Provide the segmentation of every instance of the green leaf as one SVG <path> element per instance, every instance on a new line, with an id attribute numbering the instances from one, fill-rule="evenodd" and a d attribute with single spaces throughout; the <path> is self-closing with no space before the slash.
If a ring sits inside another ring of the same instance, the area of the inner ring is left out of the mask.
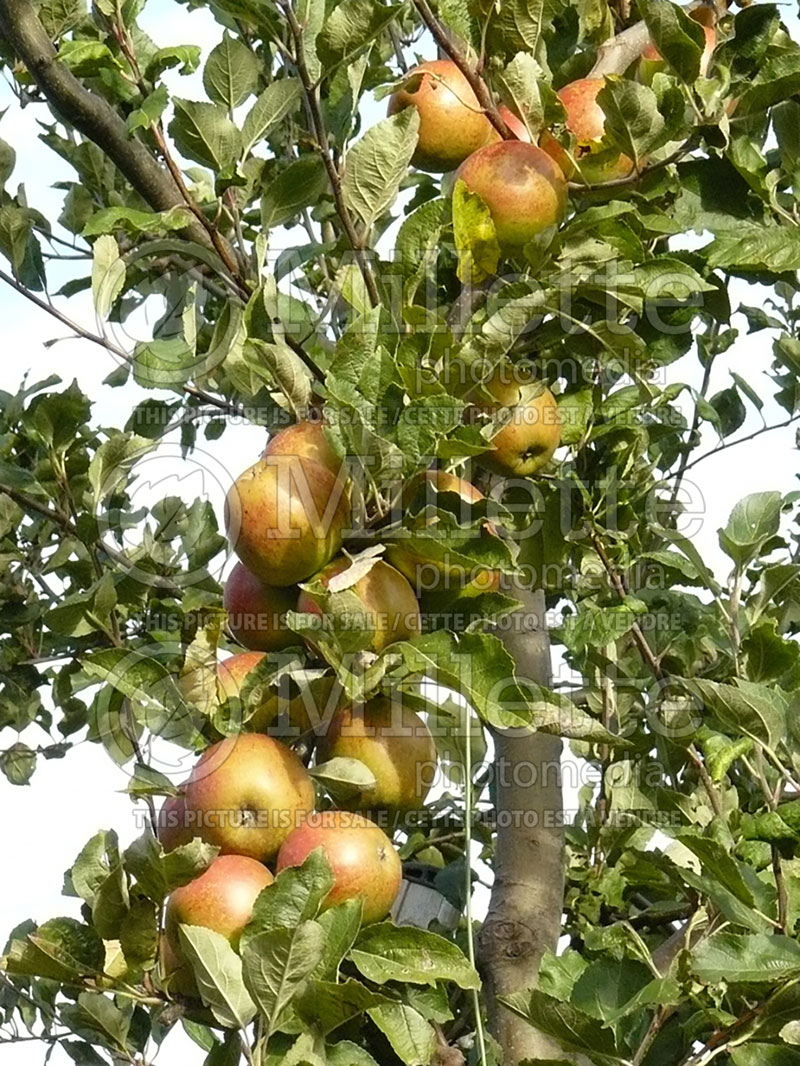
<path id="1" fill-rule="evenodd" d="M 309 771 L 312 777 L 321 783 L 333 800 L 341 803 L 358 796 L 363 792 L 376 789 L 377 781 L 371 770 L 362 762 L 356 758 L 336 757 L 323 763 L 318 764 Z"/>
<path id="2" fill-rule="evenodd" d="M 95 309 L 99 318 L 105 320 L 124 285 L 126 273 L 125 263 L 121 258 L 116 240 L 110 236 L 102 236 L 93 244 L 92 291 Z"/>
<path id="3" fill-rule="evenodd" d="M 768 226 L 742 221 L 738 225 L 716 235 L 713 241 L 702 249 L 710 269 L 724 269 L 779 274 L 800 269 L 800 234 L 795 226 Z"/>
<path id="4" fill-rule="evenodd" d="M 318 966 L 324 954 L 325 931 L 315 921 L 307 920 L 292 929 L 282 928 L 250 936 L 242 949 L 243 976 L 247 988 L 265 1019 L 267 1037 L 276 1031 L 282 1016 L 302 984 Z"/>
<path id="5" fill-rule="evenodd" d="M 203 1002 L 209 1007 L 220 1026 L 242 1029 L 255 1017 L 256 1009 L 245 986 L 242 976 L 242 961 L 225 938 L 209 929 L 181 924 L 178 929 L 181 949 L 183 954 L 190 964 Z"/>
<path id="6" fill-rule="evenodd" d="M 10 783 L 14 785 L 26 785 L 34 773 L 37 759 L 36 752 L 22 741 L 18 741 L 0 753 L 0 769 Z"/>
<path id="7" fill-rule="evenodd" d="M 311 852 L 300 867 L 289 867 L 279 873 L 273 884 L 267 886 L 260 894 L 254 906 L 252 918 L 242 935 L 240 945 L 243 951 L 252 936 L 279 930 L 296 928 L 300 923 L 316 917 L 323 901 L 333 886 L 333 876 L 324 853 L 320 847 Z"/>
<path id="8" fill-rule="evenodd" d="M 120 64 L 107 45 L 102 41 L 86 39 L 62 40 L 57 57 L 76 77 L 97 77 L 103 69 L 121 70 Z"/>
<path id="9" fill-rule="evenodd" d="M 144 437 L 126 433 L 115 433 L 97 449 L 91 461 L 88 472 L 89 482 L 92 488 L 95 507 L 126 483 L 132 467 L 145 455 L 154 448 L 155 442 Z"/>
<path id="10" fill-rule="evenodd" d="M 244 120 L 242 127 L 243 155 L 247 155 L 269 132 L 297 108 L 302 95 L 302 86 L 297 78 L 284 78 L 271 84 L 259 95 Z"/>
<path id="11" fill-rule="evenodd" d="M 748 1042 L 733 1049 L 730 1058 L 732 1066 L 800 1066 L 800 1051 L 778 1045 L 758 1042 Z"/>
<path id="12" fill-rule="evenodd" d="M 412 107 L 371 126 L 364 135 L 349 151 L 342 183 L 342 192 L 347 207 L 357 215 L 369 230 L 394 202 L 402 181 L 405 177 L 416 145 L 419 122 L 418 110 Z"/>
<path id="13" fill-rule="evenodd" d="M 387 997 L 369 989 L 355 980 L 348 979 L 341 983 L 327 982 L 316 980 L 309 981 L 301 996 L 295 1001 L 294 1008 L 299 1017 L 312 1027 L 317 1027 L 326 1035 L 372 1008 L 387 1002 Z"/>
<path id="14" fill-rule="evenodd" d="M 649 87 L 617 76 L 609 76 L 603 89 L 598 93 L 597 101 L 606 115 L 605 136 L 610 138 L 617 147 L 640 167 L 645 157 L 659 139 L 664 127 L 664 120 L 657 107 L 656 95 Z"/>
<path id="15" fill-rule="evenodd" d="M 498 728 L 519 728 L 531 725 L 533 716 L 515 673 L 513 659 L 495 635 L 476 633 L 455 634 L 440 630 L 392 645 L 392 653 L 401 655 L 408 672 L 435 679 L 466 697 L 487 723 Z"/>
<path id="16" fill-rule="evenodd" d="M 758 556 L 765 544 L 778 533 L 783 499 L 782 494 L 773 490 L 749 495 L 737 503 L 730 514 L 726 527 L 718 532 L 720 545 L 727 555 L 741 568 Z"/>
<path id="17" fill-rule="evenodd" d="M 75 1004 L 64 1004 L 60 1010 L 61 1018 L 76 1032 L 91 1039 L 94 1035 L 103 1044 L 114 1049 L 127 1050 L 129 1033 L 133 1012 L 133 1002 L 128 1002 L 121 1009 L 109 998 L 99 993 L 85 991 L 80 993 Z"/>
<path id="18" fill-rule="evenodd" d="M 322 66 L 316 54 L 316 39 L 324 23 L 326 15 L 326 0 L 298 0 L 296 7 L 296 17 L 302 29 L 302 37 L 307 67 L 310 78 L 315 81 L 319 78 L 322 72 Z"/>
<path id="19" fill-rule="evenodd" d="M 785 697 L 777 690 L 739 679 L 736 686 L 694 679 L 683 681 L 684 687 L 697 697 L 703 710 L 711 713 L 736 736 L 743 733 L 754 740 L 775 747 L 785 738 L 787 729 L 787 706 Z"/>
<path id="20" fill-rule="evenodd" d="M 432 1061 L 436 1048 L 436 1035 L 432 1026 L 413 1008 L 401 1003 L 387 1003 L 370 1010 L 369 1015 L 375 1024 L 387 1038 L 395 1053 L 406 1066 L 428 1066 Z"/>
<path id="21" fill-rule="evenodd" d="M 251 49 L 238 38 L 232 37 L 227 31 L 223 33 L 222 41 L 212 49 L 203 71 L 203 85 L 210 100 L 232 111 L 257 90 L 260 72 L 260 63 Z"/>
<path id="22" fill-rule="evenodd" d="M 241 154 L 242 142 L 241 133 L 222 108 L 213 103 L 197 102 L 173 97 L 175 113 L 169 127 L 169 131 L 181 153 L 219 173 L 232 166 Z"/>
<path id="23" fill-rule="evenodd" d="M 110 207 L 94 212 L 82 231 L 84 238 L 121 230 L 130 235 L 136 237 L 142 234 L 161 235 L 185 228 L 189 222 L 190 214 L 189 209 L 181 204 L 161 212 L 153 212 L 125 207 Z M 124 263 L 122 263 L 123 271 L 122 277 L 124 282 Z"/>
<path id="24" fill-rule="evenodd" d="M 702 56 L 706 41 L 702 26 L 696 21 L 690 18 L 682 8 L 666 0 L 641 0 L 638 6 L 650 32 L 651 39 L 660 54 L 684 81 L 693 83 L 699 75 Z"/>
<path id="25" fill-rule="evenodd" d="M 522 51 L 517 53 L 501 74 L 500 81 L 507 104 L 524 119 L 530 130 L 537 131 L 541 129 L 545 121 L 544 107 L 542 102 L 539 81 L 544 78 L 543 70 L 530 53 Z"/>
<path id="26" fill-rule="evenodd" d="M 479 195 L 469 191 L 465 183 L 459 179 L 455 185 L 452 202 L 454 237 L 458 258 L 458 278 L 465 284 L 477 284 L 496 274 L 501 253 L 492 216 L 488 207 Z"/>
<path id="27" fill-rule="evenodd" d="M 324 67 L 328 70 L 347 56 L 366 46 L 385 29 L 401 9 L 401 5 L 379 5 L 370 0 L 343 0 L 330 14 L 316 40 L 317 53 Z"/>
<path id="28" fill-rule="evenodd" d="M 535 989 L 531 994 L 523 992 L 499 997 L 500 1002 L 541 1031 L 554 1037 L 566 1049 L 590 1053 L 592 1062 L 602 1066 L 618 1066 L 619 1061 L 612 1032 L 597 1021 L 567 1002 L 562 1002 Z"/>
<path id="29" fill-rule="evenodd" d="M 166 47 L 156 50 L 148 62 L 145 72 L 146 79 L 150 81 L 157 81 L 161 73 L 168 69 L 179 67 L 179 73 L 184 76 L 193 73 L 198 67 L 203 52 L 199 45 L 178 45 Z"/>
<path id="30" fill-rule="evenodd" d="M 131 844 L 124 853 L 125 866 L 136 879 L 138 887 L 153 900 L 160 903 L 174 889 L 189 883 L 201 874 L 211 863 L 218 853 L 219 849 L 197 838 L 166 853 L 151 831 L 147 830 L 144 834 Z"/>
<path id="31" fill-rule="evenodd" d="M 379 984 L 394 981 L 433 986 L 438 980 L 448 980 L 465 989 L 479 989 L 481 982 L 476 972 L 458 946 L 435 933 L 412 927 L 398 926 L 385 922 L 363 928 L 349 956 L 361 973 L 369 980 Z"/>
<path id="32" fill-rule="evenodd" d="M 330 907 L 316 917 L 317 924 L 323 929 L 325 936 L 324 955 L 311 977 L 320 980 L 333 980 L 337 978 L 340 964 L 354 943 L 360 929 L 363 907 L 360 899 L 346 901 L 338 905 Z"/>
<path id="33" fill-rule="evenodd" d="M 265 231 L 279 225 L 285 225 L 295 220 L 303 209 L 316 204 L 329 190 L 327 173 L 319 156 L 315 154 L 309 154 L 292 161 L 271 180 L 267 183 L 261 203 L 261 219 Z"/>
<path id="34" fill-rule="evenodd" d="M 620 1010 L 649 983 L 652 974 L 644 964 L 630 959 L 605 959 L 592 963 L 585 969 L 576 982 L 569 999 L 572 1005 L 589 1016 L 608 1023 L 617 1016 Z"/>
<path id="35" fill-rule="evenodd" d="M 719 932 L 700 942 L 690 953 L 690 964 L 692 971 L 699 980 L 709 983 L 772 983 L 800 975 L 800 943 L 785 936 L 761 934 L 739 934 L 728 932 Z"/>
<path id="36" fill-rule="evenodd" d="M 75 976 L 93 975 L 102 971 L 105 953 L 101 939 L 94 929 L 72 918 L 65 917 L 52 919 L 30 932 L 25 940 L 12 940 L 5 961 L 7 972 L 24 976 L 39 976 L 61 981 L 74 980 Z"/>
<path id="37" fill-rule="evenodd" d="M 130 133 L 140 128 L 149 128 L 160 119 L 169 102 L 169 93 L 166 85 L 161 84 L 144 99 L 140 107 L 133 110 L 126 119 L 126 127 Z"/>
<path id="38" fill-rule="evenodd" d="M 350 1041 L 341 1041 L 327 1048 L 327 1066 L 379 1066 L 375 1059 L 364 1049 Z"/>

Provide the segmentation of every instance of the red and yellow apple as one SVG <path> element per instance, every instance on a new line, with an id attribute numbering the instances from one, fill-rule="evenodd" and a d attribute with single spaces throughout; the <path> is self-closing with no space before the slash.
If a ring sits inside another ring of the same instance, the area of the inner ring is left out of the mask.
<path id="1" fill-rule="evenodd" d="M 228 614 L 227 623 L 231 636 L 246 648 L 263 652 L 276 652 L 297 643 L 299 639 L 286 625 L 285 612 L 295 610 L 297 594 L 295 587 L 276 587 L 267 585 L 238 561 L 230 573 L 223 590 L 223 605 Z"/>
<path id="2" fill-rule="evenodd" d="M 338 476 L 342 471 L 342 461 L 336 452 L 327 435 L 323 423 L 303 420 L 282 430 L 270 438 L 263 452 L 263 457 L 282 455 L 295 456 L 317 462 Z"/>
<path id="3" fill-rule="evenodd" d="M 180 846 L 190 843 L 195 835 L 187 820 L 185 796 L 182 792 L 175 796 L 167 797 L 164 801 L 157 815 L 156 825 L 158 838 L 165 851 L 169 852 Z"/>
<path id="4" fill-rule="evenodd" d="M 514 254 L 542 233 L 556 228 L 563 220 L 567 206 L 567 188 L 563 173 L 547 153 L 535 145 L 519 140 L 489 144 L 470 155 L 456 172 L 456 180 L 462 180 L 470 191 L 480 196 L 488 208 L 493 221 L 499 245 L 504 254 Z"/>
<path id="5" fill-rule="evenodd" d="M 561 441 L 562 419 L 556 400 L 548 388 L 541 383 L 538 387 L 529 372 L 502 363 L 481 386 L 491 399 L 476 403 L 475 410 L 487 415 L 496 415 L 503 408 L 511 409 L 508 418 L 491 440 L 491 449 L 477 457 L 476 461 L 495 473 L 508 477 L 530 477 L 540 472 L 552 458 Z M 530 387 L 535 388 L 534 393 L 523 400 L 524 392 Z"/>
<path id="6" fill-rule="evenodd" d="M 165 914 L 165 930 L 169 945 L 180 959 L 179 925 L 200 926 L 221 934 L 235 949 L 244 928 L 250 920 L 255 902 L 262 890 L 275 880 L 266 866 L 251 858 L 241 855 L 231 854 L 218 856 L 200 876 L 187 884 L 174 890 L 168 898 Z"/>
<path id="7" fill-rule="evenodd" d="M 439 59 L 422 63 L 409 72 L 405 85 L 396 90 L 389 99 L 388 115 L 394 115 L 409 107 L 416 107 L 420 119 L 417 146 L 411 161 L 415 167 L 432 172 L 446 172 L 454 169 L 492 137 L 493 129 L 469 83 L 455 63 L 447 59 Z"/>
<path id="8" fill-rule="evenodd" d="M 357 810 L 385 809 L 402 812 L 420 809 L 436 776 L 437 750 L 428 727 L 417 713 L 399 702 L 376 696 L 360 707 L 346 706 L 335 714 L 326 733 L 318 741 L 317 760 L 322 763 L 335 757 L 355 758 L 367 766 L 376 780 L 375 786 L 361 792 L 344 805 Z"/>
<path id="9" fill-rule="evenodd" d="M 349 492 L 345 482 L 320 463 L 294 455 L 270 455 L 258 461 L 239 477 L 228 493 L 225 506 L 225 524 L 232 547 L 246 567 L 268 585 L 283 587 L 297 583 L 321 569 L 340 549 L 343 533 L 349 522 Z"/>
<path id="10" fill-rule="evenodd" d="M 352 609 L 344 609 L 345 617 L 332 617 L 331 612 L 337 610 L 326 596 L 316 597 L 311 591 L 301 590 L 297 606 L 298 611 L 314 615 L 319 619 L 321 630 L 330 625 L 333 629 L 346 625 L 364 633 L 365 649 L 378 653 L 393 642 L 410 638 L 421 631 L 421 619 L 417 599 L 409 583 L 402 573 L 381 559 L 376 559 L 369 570 L 347 587 L 346 591 L 354 598 Z M 346 580 L 352 564 L 348 558 L 342 557 L 330 562 L 314 580 L 320 582 L 325 590 L 329 590 L 332 579 Z"/>
<path id="11" fill-rule="evenodd" d="M 246 856 L 264 862 L 273 858 L 285 838 L 314 806 L 315 796 L 313 784 L 303 764 L 296 754 L 277 740 L 264 734 L 248 733 L 226 738 L 207 749 L 194 767 L 186 787 L 186 805 L 189 819 L 195 822 L 194 834 L 219 847 L 222 853 Z"/>
<path id="12" fill-rule="evenodd" d="M 568 178 L 577 177 L 592 185 L 628 177 L 633 173 L 634 163 L 629 157 L 603 145 L 602 140 L 605 129 L 605 114 L 597 100 L 598 95 L 605 85 L 605 78 L 582 78 L 568 84 L 557 92 L 566 112 L 565 126 L 576 143 L 571 155 L 549 131 L 543 131 L 540 140 L 540 147 L 551 156 Z"/>
<path id="13" fill-rule="evenodd" d="M 294 830 L 281 847 L 277 862 L 278 872 L 290 867 L 301 865 L 311 852 L 319 848 L 323 851 L 333 874 L 333 886 L 322 906 L 328 907 L 357 898 L 363 902 L 363 919 L 365 923 L 378 921 L 387 916 L 399 892 L 402 880 L 402 864 L 392 842 L 380 827 L 361 815 L 343 811 L 327 811 L 311 815 L 302 826 Z"/>

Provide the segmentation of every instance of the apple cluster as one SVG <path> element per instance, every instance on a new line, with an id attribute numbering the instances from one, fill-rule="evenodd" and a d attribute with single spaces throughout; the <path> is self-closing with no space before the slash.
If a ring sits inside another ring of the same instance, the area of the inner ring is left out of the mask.
<path id="1" fill-rule="evenodd" d="M 633 160 L 604 143 L 605 115 L 596 98 L 605 85 L 605 77 L 584 77 L 568 83 L 557 92 L 564 109 L 565 143 L 550 130 L 538 131 L 538 144 L 525 122 L 504 104 L 498 110 L 513 137 L 504 141 L 489 120 L 468 79 L 451 59 L 438 59 L 415 66 L 390 98 L 388 111 L 391 115 L 413 106 L 419 114 L 418 142 L 411 162 L 420 169 L 436 173 L 455 171 L 455 179 L 464 181 L 470 191 L 479 195 L 490 211 L 501 251 L 508 256 L 519 252 L 538 235 L 560 225 L 567 210 L 567 181 L 574 180 L 591 185 L 626 179 L 634 173 Z M 638 64 L 637 77 L 649 85 L 655 74 L 668 68 L 652 41 Z M 716 28 L 703 24 L 706 41 L 699 73 L 707 72 L 716 43 Z M 706 9 L 699 8 L 690 15 L 702 23 Z"/>
<path id="2" fill-rule="evenodd" d="M 405 700 L 378 694 L 355 706 L 331 670 L 296 685 L 298 693 L 288 701 L 258 679 L 264 660 L 304 641 L 312 658 L 324 660 L 323 635 L 342 626 L 344 613 L 358 616 L 359 651 L 375 658 L 394 642 L 412 640 L 423 628 L 419 601 L 424 571 L 434 570 L 439 584 L 470 597 L 496 588 L 501 575 L 493 569 L 467 570 L 463 559 L 444 552 L 431 558 L 407 540 L 387 537 L 382 552 L 353 557 L 342 551 L 343 539 L 352 522 L 352 480 L 323 424 L 304 420 L 272 436 L 258 461 L 238 476 L 225 501 L 226 532 L 237 558 L 222 595 L 230 635 L 245 649 L 218 663 L 216 681 L 219 703 L 241 700 L 247 688 L 248 713 L 237 734 L 218 735 L 201 755 L 179 794 L 166 800 L 159 815 L 159 837 L 168 852 L 198 837 L 219 849 L 219 855 L 200 877 L 173 892 L 167 903 L 163 956 L 172 989 L 188 996 L 194 992 L 191 970 L 180 954 L 179 925 L 201 924 L 226 937 L 235 948 L 261 891 L 286 867 L 301 865 L 312 851 L 322 848 L 334 879 L 325 905 L 360 899 L 365 923 L 387 917 L 402 885 L 402 864 L 394 844 L 380 824 L 398 827 L 402 816 L 423 807 L 437 766 L 437 748 L 426 722 Z M 561 427 L 557 403 L 549 390 L 508 364 L 496 369 L 482 384 L 469 409 L 475 418 L 488 418 L 505 409 L 511 413 L 479 460 L 486 469 L 507 476 L 532 476 L 549 462 L 560 441 Z M 428 470 L 413 477 L 400 492 L 400 510 L 412 516 L 406 525 L 430 534 L 441 520 L 436 507 L 414 511 L 412 501 L 422 495 L 455 494 L 470 508 L 485 498 L 471 482 L 443 470 Z M 318 780 L 327 766 L 361 764 L 365 776 L 321 802 L 307 765 L 313 755 Z M 481 537 L 499 535 L 488 518 L 478 517 Z M 307 761 L 290 745 L 300 737 Z"/>

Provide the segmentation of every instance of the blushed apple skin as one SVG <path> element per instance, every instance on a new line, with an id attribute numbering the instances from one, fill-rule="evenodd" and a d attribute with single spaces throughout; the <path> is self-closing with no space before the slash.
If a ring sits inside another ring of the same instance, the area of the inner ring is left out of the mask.
<path id="1" fill-rule="evenodd" d="M 228 628 L 233 638 L 247 649 L 265 652 L 276 652 L 299 642 L 299 638 L 287 627 L 285 620 L 286 612 L 296 609 L 297 590 L 293 587 L 277 587 L 267 585 L 238 561 L 228 577 L 223 590 L 223 606 L 228 613 Z"/>
<path id="2" fill-rule="evenodd" d="M 490 570 L 467 571 L 464 567 L 456 563 L 449 565 L 443 561 L 431 560 L 404 546 L 401 538 L 387 544 L 386 557 L 408 580 L 413 588 L 420 594 L 426 591 L 460 590 L 464 594 L 475 594 L 496 588 L 499 582 L 499 572 Z M 429 470 L 419 477 L 411 480 L 401 496 L 401 505 L 407 507 L 411 505 L 422 481 L 426 482 L 426 500 L 435 504 L 435 492 L 457 492 L 466 503 L 475 503 L 484 499 L 484 495 L 469 481 L 443 470 Z M 497 535 L 494 526 L 487 522 L 484 528 L 487 535 Z M 426 522 L 426 527 L 435 524 L 437 518 L 431 517 Z"/>
<path id="3" fill-rule="evenodd" d="M 560 89 L 558 95 L 566 111 L 566 127 L 578 143 L 573 156 L 581 169 L 578 173 L 567 151 L 548 131 L 544 131 L 540 139 L 540 147 L 553 158 L 568 178 L 582 178 L 592 185 L 628 177 L 635 171 L 633 161 L 624 154 L 610 157 L 604 153 L 602 158 L 594 159 L 605 130 L 605 115 L 596 98 L 606 83 L 604 78 L 583 78 L 572 82 Z"/>
<path id="4" fill-rule="evenodd" d="M 417 598 L 406 577 L 394 567 L 380 558 L 366 574 L 347 590 L 357 596 L 362 605 L 363 619 L 354 619 L 354 623 L 363 622 L 364 628 L 372 629 L 373 635 L 369 650 L 379 654 L 392 642 L 409 639 L 421 631 L 421 618 Z M 310 592 L 301 590 L 297 605 L 298 612 L 316 615 L 324 625 L 325 611 Z M 331 579 L 349 569 L 350 561 L 346 558 L 332 560 L 318 576 L 326 587 Z"/>
<path id="5" fill-rule="evenodd" d="M 388 114 L 393 116 L 411 105 L 417 109 L 420 120 L 417 146 L 411 161 L 416 168 L 432 172 L 446 172 L 454 169 L 470 155 L 490 140 L 494 131 L 466 78 L 451 60 L 439 59 L 422 63 L 409 72 L 408 76 L 421 75 L 420 84 L 414 92 L 402 87 L 390 96 Z"/>
<path id="6" fill-rule="evenodd" d="M 321 423 L 304 420 L 282 430 L 269 439 L 263 453 L 263 457 L 282 455 L 296 456 L 319 463 L 337 475 L 341 472 L 342 462 L 326 435 L 324 427 Z"/>
<path id="7" fill-rule="evenodd" d="M 315 799 L 314 787 L 304 765 L 295 753 L 275 739 L 264 734 L 248 733 L 226 738 L 207 749 L 195 765 L 186 788 L 186 806 L 198 823 L 193 832 L 208 842 L 219 847 L 222 854 L 244 855 L 261 862 L 272 860 L 289 834 L 313 808 Z"/>
<path id="8" fill-rule="evenodd" d="M 168 899 L 165 914 L 165 927 L 168 943 L 180 960 L 181 956 L 178 928 L 181 924 L 208 928 L 224 937 L 236 949 L 240 936 L 251 917 L 255 901 L 263 889 L 273 882 L 273 876 L 266 866 L 249 857 L 238 855 L 219 855 L 198 878 L 173 891 Z"/>
<path id="9" fill-rule="evenodd" d="M 540 147 L 523 141 L 515 140 L 489 144 L 474 153 L 460 166 L 455 179 L 464 181 L 470 191 L 479 195 L 489 208 L 501 250 L 507 254 L 514 254 L 544 231 L 556 227 L 563 221 L 567 206 L 567 185 L 561 169 Z"/>
<path id="10" fill-rule="evenodd" d="M 225 525 L 232 547 L 244 565 L 266 584 L 281 587 L 295 584 L 321 569 L 341 548 L 343 531 L 349 523 L 349 495 L 346 485 L 321 464 L 298 456 L 280 455 L 262 458 L 242 474 L 228 492 L 225 505 Z"/>
<path id="11" fill-rule="evenodd" d="M 225 699 L 239 698 L 247 676 L 264 659 L 265 653 L 257 651 L 248 651 L 235 654 L 219 662 L 217 666 L 217 682 L 220 698 Z"/>
<path id="12" fill-rule="evenodd" d="M 277 862 L 278 873 L 289 867 L 301 865 L 312 851 L 321 848 L 331 868 L 334 884 L 323 904 L 324 909 L 352 899 L 362 899 L 364 923 L 376 922 L 387 916 L 399 892 L 402 880 L 402 863 L 390 839 L 377 825 L 361 815 L 343 811 L 327 811 L 309 816 L 305 824 L 294 831 L 281 848 Z"/>
<path id="13" fill-rule="evenodd" d="M 187 823 L 186 812 L 185 795 L 181 793 L 175 796 L 167 797 L 164 801 L 157 816 L 157 836 L 165 851 L 169 852 L 180 846 L 190 843 L 195 835 Z"/>
<path id="14" fill-rule="evenodd" d="M 420 716 L 410 708 L 396 704 L 383 697 L 375 697 L 360 708 L 344 707 L 333 716 L 327 732 L 319 741 L 317 758 L 320 763 L 336 757 L 356 758 L 372 771 L 377 785 L 341 805 L 353 810 L 386 810 L 404 812 L 421 809 L 436 775 L 437 750 L 430 732 Z"/>
<path id="15" fill-rule="evenodd" d="M 562 421 L 557 402 L 548 388 L 543 387 L 542 391 L 522 404 L 521 386 L 527 382 L 514 380 L 509 367 L 501 366 L 482 386 L 497 402 L 477 404 L 479 410 L 492 414 L 502 407 L 512 408 L 510 419 L 491 440 L 492 448 L 476 458 L 477 462 L 491 471 L 506 477 L 530 477 L 540 472 L 552 458 L 561 441 Z"/>

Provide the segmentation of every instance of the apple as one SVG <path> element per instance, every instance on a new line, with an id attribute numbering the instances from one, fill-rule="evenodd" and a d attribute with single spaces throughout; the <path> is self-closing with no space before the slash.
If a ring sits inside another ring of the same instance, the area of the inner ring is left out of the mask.
<path id="1" fill-rule="evenodd" d="M 194 832 L 208 842 L 219 847 L 222 853 L 241 855 L 266 862 L 274 857 L 283 841 L 305 815 L 313 809 L 315 797 L 313 784 L 303 764 L 296 754 L 277 740 L 263 734 L 247 733 L 224 738 L 206 750 L 193 768 L 186 789 L 186 804 L 189 821 L 194 820 Z"/>
<path id="2" fill-rule="evenodd" d="M 232 637 L 248 649 L 266 652 L 276 652 L 299 642 L 299 638 L 286 626 L 285 614 L 296 608 L 296 591 L 293 587 L 287 588 L 268 586 L 240 562 L 236 562 L 223 589 L 223 605 L 228 614 L 227 624 Z"/>
<path id="3" fill-rule="evenodd" d="M 270 438 L 263 452 L 263 456 L 292 455 L 317 462 L 337 475 L 341 472 L 342 462 L 327 436 L 322 423 L 304 420 L 282 430 Z"/>
<path id="4" fill-rule="evenodd" d="M 577 144 L 571 156 L 551 133 L 544 131 L 540 139 L 540 145 L 557 163 L 568 178 L 576 176 L 591 184 L 595 184 L 625 178 L 631 175 L 634 169 L 633 161 L 625 155 L 604 147 L 601 143 L 605 128 L 605 113 L 595 98 L 605 86 L 605 78 L 583 78 L 572 82 L 560 89 L 558 95 L 566 111 L 565 126 Z"/>
<path id="5" fill-rule="evenodd" d="M 348 586 L 346 591 L 359 603 L 345 612 L 348 617 L 329 618 L 326 613 L 333 608 L 318 600 L 313 593 L 304 589 L 300 594 L 297 606 L 299 612 L 312 614 L 319 618 L 323 632 L 326 625 L 351 627 L 371 634 L 367 649 L 378 654 L 393 642 L 410 638 L 421 631 L 421 619 L 417 599 L 410 584 L 400 571 L 381 559 L 376 559 L 368 571 Z M 333 578 L 347 579 L 347 572 L 353 564 L 350 559 L 343 557 L 332 561 L 315 579 L 327 590 Z"/>
<path id="6" fill-rule="evenodd" d="M 225 502 L 225 525 L 234 550 L 247 568 L 267 584 L 282 587 L 295 584 L 321 569 L 339 551 L 349 518 L 349 495 L 346 483 L 321 464 L 298 456 L 270 455 L 258 461 L 241 475 L 229 491 Z"/>
<path id="7" fill-rule="evenodd" d="M 360 793 L 345 805 L 358 810 L 383 809 L 400 812 L 420 810 L 436 775 L 437 749 L 428 727 L 416 712 L 399 702 L 379 696 L 358 707 L 346 706 L 334 715 L 327 731 L 318 742 L 317 763 L 325 762 L 335 757 L 356 758 L 369 768 L 376 780 L 375 787 Z"/>
<path id="8" fill-rule="evenodd" d="M 235 654 L 217 664 L 217 688 L 220 699 L 229 700 L 235 698 L 240 698 L 242 689 L 248 674 L 263 661 L 265 656 L 265 652 L 249 651 Z"/>
<path id="9" fill-rule="evenodd" d="M 529 477 L 541 471 L 551 459 L 561 440 L 562 421 L 556 400 L 548 388 L 542 384 L 531 398 L 523 400 L 523 387 L 536 384 L 529 373 L 502 363 L 481 386 L 491 397 L 490 402 L 476 404 L 476 410 L 493 416 L 504 407 L 511 409 L 508 420 L 491 440 L 492 449 L 476 457 L 476 461 L 493 472 L 508 477 Z"/>
<path id="10" fill-rule="evenodd" d="M 471 570 L 456 562 L 427 558 L 404 544 L 400 537 L 387 545 L 386 557 L 408 580 L 417 592 L 457 589 L 460 594 L 475 594 L 496 588 L 500 577 L 497 571 L 485 569 Z M 429 470 L 409 482 L 401 497 L 401 506 L 407 509 L 419 495 L 421 486 L 425 485 L 425 503 L 435 505 L 438 491 L 456 492 L 467 505 L 485 499 L 482 493 L 468 481 L 442 470 Z M 481 533 L 473 531 L 470 536 L 497 536 L 496 530 L 492 523 L 486 522 Z M 428 529 L 438 521 L 436 515 L 421 519 Z M 411 523 L 404 526 L 412 532 L 417 520 L 412 519 Z M 464 522 L 468 517 L 468 512 L 463 515 Z"/>
<path id="11" fill-rule="evenodd" d="M 405 84 L 393 93 L 389 101 L 388 114 L 393 115 L 411 106 L 416 107 L 420 119 L 417 146 L 411 160 L 414 166 L 432 172 L 446 172 L 454 169 L 474 152 L 490 140 L 494 131 L 466 78 L 456 65 L 449 59 L 438 59 L 420 64 L 408 73 Z"/>
<path id="12" fill-rule="evenodd" d="M 667 68 L 667 64 L 652 40 L 643 53 L 640 61 L 638 74 L 639 80 L 648 85 L 652 83 L 653 76 L 659 72 L 664 72 Z M 705 43 L 700 63 L 699 75 L 705 77 L 708 71 L 716 44 L 717 38 L 716 30 L 713 26 L 703 24 Z M 693 12 L 689 17 L 694 17 Z M 699 17 L 696 21 L 700 21 Z"/>
<path id="13" fill-rule="evenodd" d="M 167 797 L 164 801 L 156 818 L 157 835 L 165 851 L 169 852 L 180 846 L 190 843 L 194 836 L 194 832 L 189 826 L 186 811 L 185 796 L 182 792 L 175 796 Z"/>
<path id="14" fill-rule="evenodd" d="M 402 880 L 402 864 L 392 842 L 380 827 L 361 815 L 348 812 L 333 810 L 310 815 L 303 825 L 294 830 L 281 847 L 277 861 L 278 872 L 290 867 L 301 865 L 312 851 L 321 848 L 332 871 L 334 884 L 323 904 L 325 908 L 353 899 L 360 899 L 363 904 L 363 921 L 367 923 L 381 920 L 388 914 L 399 892 Z"/>
<path id="15" fill-rule="evenodd" d="M 514 254 L 542 233 L 558 226 L 564 218 L 567 206 L 567 188 L 563 173 L 546 152 L 535 145 L 518 140 L 492 143 L 473 153 L 458 169 L 455 180 L 463 180 L 470 191 L 479 195 L 490 211 L 501 250 L 506 254 Z"/>
<path id="16" fill-rule="evenodd" d="M 256 899 L 264 888 L 273 882 L 274 878 L 266 866 L 252 858 L 241 855 L 230 854 L 217 856 L 202 874 L 187 884 L 174 890 L 168 898 L 165 913 L 165 929 L 167 942 L 179 962 L 181 955 L 178 925 L 202 926 L 223 936 L 234 948 L 238 947 L 241 934 L 251 917 Z"/>

